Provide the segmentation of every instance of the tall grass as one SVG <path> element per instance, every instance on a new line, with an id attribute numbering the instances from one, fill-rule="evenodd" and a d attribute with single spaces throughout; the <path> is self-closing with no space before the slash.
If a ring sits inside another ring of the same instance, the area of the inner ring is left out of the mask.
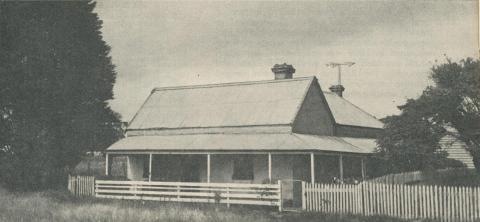
<path id="1" fill-rule="evenodd" d="M 354 221 L 386 221 L 397 222 L 402 220 L 384 217 L 370 217 L 350 216 L 330 215 L 310 213 L 279 213 L 274 210 L 270 210 L 247 207 L 233 207 L 227 210 L 224 206 L 206 205 L 184 204 L 153 202 L 108 200 L 89 198 L 75 198 L 64 192 L 10 193 L 4 190 L 0 190 L 0 221 L 70 221 L 74 222 L 81 221 L 93 221 L 97 222 L 106 221 L 124 222 L 129 221 L 135 221 L 194 222 L 271 222 L 276 221 L 287 222 L 316 221 L 343 221 L 347 222 Z"/>

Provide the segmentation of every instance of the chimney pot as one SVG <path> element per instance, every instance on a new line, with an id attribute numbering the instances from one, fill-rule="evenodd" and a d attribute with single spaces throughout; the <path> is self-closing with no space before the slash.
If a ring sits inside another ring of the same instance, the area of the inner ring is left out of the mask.
<path id="1" fill-rule="evenodd" d="M 295 73 L 295 70 L 292 65 L 291 65 L 284 63 L 282 64 L 275 64 L 271 69 L 272 72 L 274 73 L 275 77 L 276 80 L 281 79 L 290 79 L 293 77 L 293 73 Z"/>
<path id="2" fill-rule="evenodd" d="M 343 97 L 343 91 L 346 89 L 341 85 L 333 85 L 330 88 L 329 87 L 330 91 L 337 94 L 338 96 Z"/>

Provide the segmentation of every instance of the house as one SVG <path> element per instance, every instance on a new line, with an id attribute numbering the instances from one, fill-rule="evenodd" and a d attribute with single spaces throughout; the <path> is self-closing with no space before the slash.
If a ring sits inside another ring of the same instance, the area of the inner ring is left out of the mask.
<path id="1" fill-rule="evenodd" d="M 331 92 L 323 92 L 316 77 L 292 78 L 295 70 L 291 65 L 277 64 L 272 68 L 274 80 L 242 82 L 204 85 L 155 88 L 138 111 L 126 129 L 126 137 L 115 143 L 107 149 L 107 175 L 111 172 L 110 167 L 116 158 L 127 157 L 127 176 L 129 180 L 217 183 L 271 183 L 275 181 L 303 181 L 328 183 L 335 182 L 362 180 L 366 175 L 364 158 L 376 150 L 375 136 L 382 130 L 383 125 L 380 121 L 342 97 L 344 87 L 340 85 L 330 87 Z"/>
<path id="2" fill-rule="evenodd" d="M 457 160 L 464 164 L 467 168 L 474 169 L 475 167 L 473 161 L 473 157 L 467 149 L 467 145 L 463 141 L 459 139 L 458 131 L 454 128 L 450 126 L 445 126 L 447 132 L 446 135 L 441 138 L 439 142 L 440 148 L 441 151 L 445 151 L 447 154 L 447 158 Z"/>

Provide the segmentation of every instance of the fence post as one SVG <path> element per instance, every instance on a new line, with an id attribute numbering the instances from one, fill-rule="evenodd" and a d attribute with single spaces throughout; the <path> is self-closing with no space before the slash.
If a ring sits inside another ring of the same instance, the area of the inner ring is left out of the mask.
<path id="1" fill-rule="evenodd" d="M 302 210 L 306 210 L 306 190 L 305 181 L 303 181 L 301 182 L 302 192 Z"/>
<path id="2" fill-rule="evenodd" d="M 96 179 L 93 175 L 91 179 L 92 179 L 92 185 L 91 183 L 92 191 L 92 196 L 95 196 L 95 181 Z"/>
<path id="3" fill-rule="evenodd" d="M 133 185 L 133 189 L 134 197 L 138 196 L 137 195 L 137 185 L 135 182 Z"/>
<path id="4" fill-rule="evenodd" d="M 278 205 L 279 212 L 282 212 L 282 203 L 283 205 L 282 200 L 283 202 L 282 195 L 282 185 L 281 180 L 278 180 L 279 190 L 279 207 Z"/>
<path id="5" fill-rule="evenodd" d="M 180 202 L 181 195 L 180 194 L 181 190 L 180 189 L 180 185 L 177 185 L 177 201 Z"/>
<path id="6" fill-rule="evenodd" d="M 226 199 L 227 204 L 227 208 L 231 207 L 230 206 L 230 195 L 228 194 L 230 194 L 229 190 L 229 186 L 227 186 L 226 189 L 226 193 L 227 201 Z"/>
<path id="7" fill-rule="evenodd" d="M 71 184 L 70 180 L 71 182 L 70 177 L 70 173 L 68 176 L 67 184 L 67 188 L 70 193 L 71 191 Z"/>

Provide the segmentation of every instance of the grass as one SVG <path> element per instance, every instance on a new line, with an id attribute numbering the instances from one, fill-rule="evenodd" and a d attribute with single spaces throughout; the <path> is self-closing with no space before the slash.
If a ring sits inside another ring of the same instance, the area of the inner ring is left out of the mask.
<path id="1" fill-rule="evenodd" d="M 380 216 L 368 217 L 348 215 L 347 216 L 322 214 L 316 213 L 298 213 L 290 212 L 280 213 L 270 209 L 261 209 L 249 207 L 233 207 L 228 209 L 223 206 L 190 204 L 184 204 L 153 202 L 110 200 L 89 198 L 75 198 L 65 192 L 53 191 L 47 192 L 25 193 L 10 193 L 4 190 L 0 190 L 0 221 L 70 221 L 74 222 L 79 221 L 93 221 L 97 222 L 106 221 L 124 222 L 129 221 L 143 221 L 148 222 L 152 221 L 177 222 L 218 222 L 222 221 L 233 222 L 298 222 L 302 221 L 309 222 L 317 221 L 334 222 L 360 222 L 364 221 L 383 222 L 399 222 L 404 220 Z"/>

